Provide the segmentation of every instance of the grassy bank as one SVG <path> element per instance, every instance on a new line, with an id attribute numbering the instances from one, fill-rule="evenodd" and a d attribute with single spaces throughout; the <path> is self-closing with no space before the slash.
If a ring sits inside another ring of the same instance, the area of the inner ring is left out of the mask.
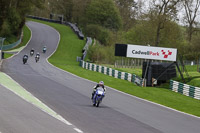
<path id="1" fill-rule="evenodd" d="M 81 77 L 97 82 L 101 80 L 105 81 L 105 84 L 111 87 L 124 92 L 155 102 L 175 109 L 192 114 L 199 116 L 200 116 L 200 110 L 199 112 L 200 105 L 200 101 L 189 97 L 184 96 L 180 94 L 173 92 L 170 90 L 162 88 L 158 88 L 152 87 L 151 88 L 143 87 L 145 88 L 139 87 L 127 81 L 114 78 L 100 73 L 87 70 L 84 69 L 80 67 L 78 62 L 76 62 L 76 58 L 77 56 L 81 56 L 81 52 L 85 42 L 78 39 L 78 38 L 69 27 L 63 25 L 34 20 L 35 21 L 43 23 L 53 27 L 60 33 L 61 37 L 60 43 L 58 48 L 56 52 L 54 54 L 49 60 L 49 62 L 58 67 L 65 70 L 75 74 Z"/>
<path id="2" fill-rule="evenodd" d="M 22 42 L 16 47 L 12 49 L 16 49 L 26 45 L 29 40 L 31 36 L 31 32 L 27 26 L 25 25 L 23 28 L 23 37 Z"/>
<path id="3" fill-rule="evenodd" d="M 190 77 L 189 79 L 186 74 L 187 73 L 183 73 L 186 83 L 186 84 L 198 87 L 200 87 L 200 73 L 198 72 L 197 71 L 197 65 L 192 65 L 194 66 L 188 65 L 184 66 L 186 67 L 186 71 L 187 70 Z M 136 74 L 138 76 L 142 77 L 142 68 L 115 68 L 114 65 L 100 64 L 100 65 L 109 67 L 123 72 L 127 72 L 129 73 Z M 183 81 L 179 73 L 178 74 L 178 70 L 177 69 L 178 77 L 172 79 L 180 82 L 184 82 Z M 162 87 L 169 88 L 169 82 L 168 80 L 167 84 L 162 85 Z"/>
<path id="4" fill-rule="evenodd" d="M 31 36 L 31 32 L 27 26 L 25 25 L 23 28 L 23 35 L 22 42 L 16 47 L 12 49 L 8 50 L 9 51 L 14 50 L 19 51 L 17 49 L 21 50 L 20 49 L 20 48 L 26 45 L 29 40 Z M 6 50 L 4 54 L 4 59 L 6 59 L 12 56 L 14 54 L 10 53 L 6 53 Z"/>
<path id="5" fill-rule="evenodd" d="M 14 54 L 8 53 L 4 53 L 4 59 L 6 59 L 12 56 Z"/>

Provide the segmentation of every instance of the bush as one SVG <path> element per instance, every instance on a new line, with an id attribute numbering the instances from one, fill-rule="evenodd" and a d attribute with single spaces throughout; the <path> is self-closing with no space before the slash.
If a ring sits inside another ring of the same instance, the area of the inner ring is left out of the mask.
<path id="1" fill-rule="evenodd" d="M 114 54 L 114 48 L 111 47 L 113 46 L 104 46 L 97 44 L 93 46 L 91 46 L 89 47 L 88 56 L 90 61 L 98 63 L 111 64 L 115 63 L 114 62 L 115 57 Z"/>
<path id="2" fill-rule="evenodd" d="M 120 14 L 118 9 L 115 4 L 113 0 L 91 0 L 91 1 L 86 10 L 85 19 L 86 17 L 87 23 L 88 24 L 95 24 L 100 25 L 106 28 L 113 30 L 119 30 L 122 26 L 122 22 Z"/>
<path id="3" fill-rule="evenodd" d="M 87 25 L 86 30 L 85 28 L 85 33 L 89 36 L 93 38 L 95 38 L 102 44 L 107 46 L 108 44 L 109 46 L 109 41 L 111 37 L 111 33 L 108 29 L 104 28 L 101 26 L 93 24 L 89 24 L 91 25 Z"/>
<path id="4" fill-rule="evenodd" d="M 10 25 L 9 25 L 7 20 L 3 22 L 0 33 L 0 36 L 5 37 L 12 35 L 11 34 L 11 30 Z"/>

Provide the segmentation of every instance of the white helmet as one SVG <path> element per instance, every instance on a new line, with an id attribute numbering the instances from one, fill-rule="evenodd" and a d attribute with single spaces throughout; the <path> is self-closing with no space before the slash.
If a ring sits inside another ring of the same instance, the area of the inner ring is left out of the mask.
<path id="1" fill-rule="evenodd" d="M 100 80 L 99 85 L 103 85 L 102 86 L 105 84 L 103 83 L 105 82 L 101 81 Z"/>

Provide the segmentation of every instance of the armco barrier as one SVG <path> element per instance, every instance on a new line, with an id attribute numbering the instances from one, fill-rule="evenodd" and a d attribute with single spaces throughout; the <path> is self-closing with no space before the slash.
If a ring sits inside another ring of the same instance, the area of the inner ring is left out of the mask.
<path id="1" fill-rule="evenodd" d="M 63 23 L 59 20 L 55 20 L 46 18 L 40 17 L 35 16 L 27 15 L 28 18 L 36 19 L 44 21 L 56 23 L 61 23 L 59 24 Z"/>
<path id="2" fill-rule="evenodd" d="M 103 66 L 98 65 L 91 63 L 86 62 L 82 60 L 80 62 L 80 66 L 84 68 L 89 70 L 94 71 L 105 74 L 106 75 L 112 76 L 112 77 L 120 79 L 126 80 L 130 82 L 134 83 L 140 86 L 142 86 L 143 82 L 143 80 L 139 77 L 134 74 L 130 74 L 130 73 L 123 72 L 116 70 L 114 70 L 114 69 Z"/>
<path id="3" fill-rule="evenodd" d="M 92 38 L 91 37 L 87 37 L 86 41 L 86 45 L 84 47 L 82 51 L 83 55 L 82 56 L 82 60 L 84 60 L 87 54 L 87 51 L 90 45 L 92 45 Z"/>
<path id="4" fill-rule="evenodd" d="M 79 38 L 79 39 L 83 40 L 84 39 L 84 35 L 83 34 L 75 24 L 68 22 L 63 22 L 60 20 L 55 20 L 46 18 L 40 17 L 35 16 L 27 15 L 28 18 L 36 19 L 49 22 L 58 23 L 62 24 L 62 23 L 66 25 L 69 25 L 77 35 Z"/>
<path id="5" fill-rule="evenodd" d="M 190 97 L 200 100 L 200 89 L 199 87 L 195 87 L 190 85 L 184 84 L 176 81 L 170 80 L 170 89 L 175 92 L 177 92 Z"/>
<path id="6" fill-rule="evenodd" d="M 4 45 L 2 48 L 2 50 L 8 50 L 13 48 L 17 46 L 21 43 L 21 38 L 16 42 L 8 45 Z"/>
<path id="7" fill-rule="evenodd" d="M 84 35 L 83 34 L 75 24 L 68 22 L 66 22 L 66 25 L 69 25 L 77 35 L 79 38 L 79 39 L 83 40 L 84 39 Z"/>

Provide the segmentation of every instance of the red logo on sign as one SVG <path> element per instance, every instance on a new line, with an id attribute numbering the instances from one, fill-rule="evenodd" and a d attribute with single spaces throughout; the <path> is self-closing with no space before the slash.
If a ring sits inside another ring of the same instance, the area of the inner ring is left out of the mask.
<path id="1" fill-rule="evenodd" d="M 171 53 L 168 49 L 168 53 L 163 50 L 161 50 L 161 51 L 164 56 L 164 58 L 168 58 L 169 55 L 172 55 L 172 51 Z"/>

